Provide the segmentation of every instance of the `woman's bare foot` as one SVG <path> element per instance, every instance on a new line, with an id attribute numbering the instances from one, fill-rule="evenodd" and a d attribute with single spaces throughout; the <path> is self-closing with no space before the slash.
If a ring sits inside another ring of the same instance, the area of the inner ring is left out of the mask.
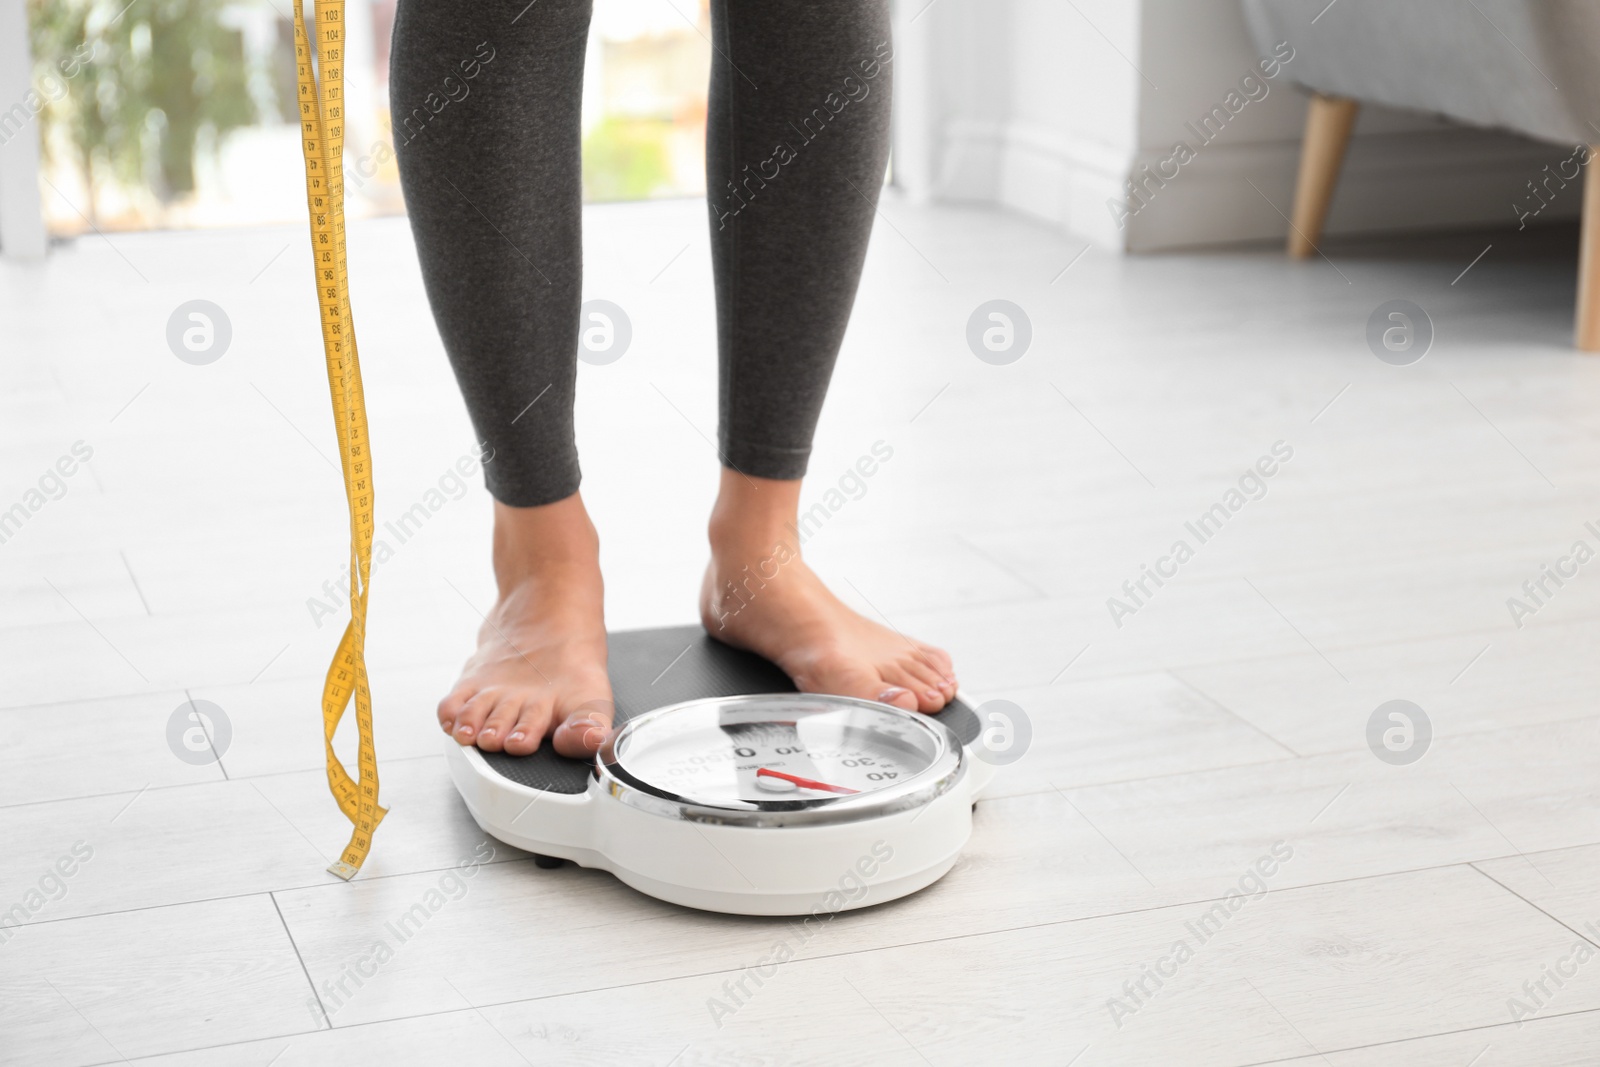
<path id="1" fill-rule="evenodd" d="M 500 596 L 479 630 L 478 647 L 452 691 L 437 707 L 440 726 L 460 744 L 519 755 L 531 754 L 552 731 L 555 751 L 577 758 L 597 751 L 613 719 L 603 612 L 603 587 L 598 560 L 598 537 L 577 494 L 555 503 L 533 508 L 514 508 L 495 502 L 493 560 Z"/>
<path id="2" fill-rule="evenodd" d="M 862 617 L 837 599 L 800 558 L 796 523 L 800 482 L 749 478 L 724 468 L 718 500 L 709 527 L 712 556 L 702 587 L 701 612 L 706 631 L 724 642 L 756 652 L 779 665 L 802 691 L 850 696 L 893 704 L 907 710 L 938 711 L 954 696 L 957 685 L 949 654 Z"/>

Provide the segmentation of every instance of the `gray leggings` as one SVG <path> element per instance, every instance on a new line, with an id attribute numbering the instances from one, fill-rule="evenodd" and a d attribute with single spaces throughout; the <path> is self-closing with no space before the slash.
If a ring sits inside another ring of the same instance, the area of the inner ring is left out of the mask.
<path id="1" fill-rule="evenodd" d="M 400 0 L 393 32 L 390 85 L 393 132 L 407 206 L 430 304 L 477 434 L 494 459 L 484 467 L 490 493 L 509 506 L 540 506 L 572 495 L 580 482 L 572 418 L 581 295 L 580 101 L 591 0 Z M 887 0 L 712 0 L 712 55 L 706 165 L 719 346 L 719 446 L 723 465 L 759 477 L 794 480 L 804 474 L 821 405 L 853 303 L 889 152 L 891 50 Z"/>

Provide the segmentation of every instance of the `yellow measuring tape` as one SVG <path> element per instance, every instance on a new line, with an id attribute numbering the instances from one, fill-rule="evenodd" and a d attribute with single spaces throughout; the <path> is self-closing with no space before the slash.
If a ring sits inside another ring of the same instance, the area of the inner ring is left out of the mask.
<path id="1" fill-rule="evenodd" d="M 351 838 L 330 872 L 346 880 L 355 877 L 370 852 L 373 833 L 388 811 L 378 804 L 378 778 L 364 647 L 374 521 L 368 429 L 348 290 L 342 165 L 343 143 L 344 0 L 318 0 L 315 5 L 317 63 L 314 77 L 301 0 L 294 0 L 294 17 L 300 116 L 315 275 L 328 380 L 333 405 L 351 532 L 350 620 L 327 673 L 322 698 L 326 767 L 329 785 L 342 813 L 354 824 Z M 358 782 L 352 780 L 334 751 L 332 738 L 353 695 L 359 735 Z"/>

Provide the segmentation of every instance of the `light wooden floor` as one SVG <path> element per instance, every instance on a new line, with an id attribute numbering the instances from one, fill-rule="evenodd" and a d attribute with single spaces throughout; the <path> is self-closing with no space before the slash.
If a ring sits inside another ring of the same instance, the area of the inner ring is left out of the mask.
<path id="1" fill-rule="evenodd" d="M 448 498 L 375 575 L 370 649 L 388 817 L 363 877 L 347 885 L 322 872 L 347 835 L 321 773 L 317 684 L 339 629 L 307 606 L 342 569 L 345 526 L 302 230 L 93 237 L 59 249 L 42 269 L 0 268 L 0 509 L 11 505 L 79 439 L 94 456 L 0 551 L 0 911 L 22 903 L 27 924 L 0 932 L 0 1062 L 314 1064 L 1184 1064 L 1491 1065 L 1600 1063 L 1600 707 L 1600 561 L 1587 564 L 1518 629 L 1506 601 L 1600 523 L 1600 361 L 1569 349 L 1573 270 L 1569 237 L 1509 232 L 1329 250 L 1334 259 L 1289 265 L 1276 250 L 1122 260 L 1012 217 L 887 203 L 825 418 L 808 493 L 816 497 L 880 439 L 895 455 L 807 548 L 844 594 L 953 651 L 969 694 L 1015 700 L 1032 717 L 1034 744 L 979 807 L 970 849 L 945 880 L 912 899 L 835 919 L 718 1027 L 707 1003 L 792 931 L 785 922 L 712 917 L 653 902 L 592 871 L 543 871 L 506 846 L 469 882 L 453 872 L 483 841 L 448 785 L 433 711 L 490 596 L 484 492 Z M 715 486 L 713 328 L 703 207 L 666 202 L 589 212 L 588 293 L 628 309 L 635 341 L 620 363 L 580 368 L 585 493 L 602 529 L 614 627 L 692 622 L 705 512 Z M 353 286 L 373 427 L 380 522 L 411 509 L 474 444 L 428 315 L 404 221 L 353 227 Z M 1138 614 L 1115 627 L 1105 603 L 1280 440 L 1294 457 Z M 1394 297 L 1421 303 L 1438 328 L 1433 353 L 1411 368 L 1379 363 L 1362 340 L 1369 312 Z M 163 340 L 171 309 L 194 297 L 215 300 L 232 318 L 232 349 L 210 367 L 179 363 Z M 1035 342 L 1020 363 L 990 367 L 965 347 L 967 315 L 997 296 L 1028 310 Z M 193 767 L 168 750 L 167 719 L 188 694 L 223 707 L 234 736 L 220 763 Z M 1436 734 L 1420 763 L 1391 767 L 1367 749 L 1367 718 L 1394 697 L 1425 708 Z M 1290 857 L 1201 944 L 1193 927 L 1277 843 Z M 400 945 L 385 924 L 431 901 L 428 924 Z M 1148 974 L 1183 939 L 1194 952 L 1158 988 Z M 393 951 L 374 974 L 353 978 L 380 939 Z"/>

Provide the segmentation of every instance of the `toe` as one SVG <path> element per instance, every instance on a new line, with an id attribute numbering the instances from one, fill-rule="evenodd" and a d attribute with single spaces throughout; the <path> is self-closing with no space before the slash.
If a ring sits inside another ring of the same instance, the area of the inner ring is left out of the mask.
<path id="1" fill-rule="evenodd" d="M 929 710 L 925 705 L 929 702 L 926 694 L 932 686 L 930 682 L 921 678 L 910 668 L 910 664 L 890 661 L 875 672 L 881 680 L 881 686 L 892 692 L 892 696 L 878 696 L 874 699 L 911 711 Z"/>
<path id="2" fill-rule="evenodd" d="M 477 734 L 477 744 L 479 748 L 488 751 L 500 751 L 504 746 L 505 741 L 513 726 L 518 721 L 524 701 L 516 696 L 508 695 L 498 702 L 491 710 Z"/>
<path id="3" fill-rule="evenodd" d="M 930 683 L 938 692 L 941 705 L 954 699 L 959 684 L 955 676 L 951 657 L 941 649 L 918 642 L 916 646 L 915 658 L 922 671 L 931 675 Z"/>
<path id="4" fill-rule="evenodd" d="M 447 734 L 453 734 L 457 719 L 468 701 L 476 692 L 475 687 L 459 686 L 437 704 L 437 716 L 442 730 Z"/>
<path id="5" fill-rule="evenodd" d="M 946 697 L 953 696 L 957 683 L 950 657 L 935 647 L 918 644 L 915 655 L 918 665 L 932 676 L 932 681 Z"/>
<path id="6" fill-rule="evenodd" d="M 798 688 L 806 692 L 826 693 L 885 703 L 907 710 L 917 710 L 918 699 L 911 685 L 912 680 L 902 672 L 881 673 L 858 663 L 825 666 L 813 673 L 798 676 L 794 679 Z"/>
<path id="7" fill-rule="evenodd" d="M 528 755 L 538 749 L 547 731 L 551 717 L 551 706 L 547 700 L 534 699 L 526 702 L 521 706 L 519 714 L 506 736 L 503 746 L 506 752 L 513 755 Z"/>
<path id="8" fill-rule="evenodd" d="M 913 711 L 918 710 L 920 703 L 918 696 L 912 690 L 898 686 L 887 686 L 874 699 L 881 703 L 889 704 L 907 711 Z"/>
<path id="9" fill-rule="evenodd" d="M 948 701 L 948 695 L 944 688 L 945 684 L 939 672 L 919 659 L 912 659 L 901 666 L 911 681 L 907 683 L 917 696 L 918 709 L 924 712 L 934 712 L 942 709 Z"/>
<path id="10" fill-rule="evenodd" d="M 951 656 L 945 651 L 937 647 L 918 642 L 917 646 L 918 658 L 924 663 L 935 670 L 943 680 L 954 684 L 956 680 Z"/>
<path id="11" fill-rule="evenodd" d="M 591 756 L 599 750 L 609 735 L 614 716 L 614 706 L 612 701 L 597 699 L 588 701 L 567 712 L 554 732 L 552 740 L 557 752 L 567 757 L 580 758 Z"/>
<path id="12" fill-rule="evenodd" d="M 454 739 L 463 746 L 475 743 L 479 731 L 493 709 L 499 702 L 499 693 L 492 690 L 478 692 L 468 700 L 456 719 L 453 734 Z"/>
<path id="13" fill-rule="evenodd" d="M 923 644 L 918 642 L 916 656 L 920 666 L 933 675 L 931 682 L 940 695 L 941 704 L 946 704 L 955 698 L 959 684 L 954 672 L 953 663 L 949 654 L 934 646 Z"/>

